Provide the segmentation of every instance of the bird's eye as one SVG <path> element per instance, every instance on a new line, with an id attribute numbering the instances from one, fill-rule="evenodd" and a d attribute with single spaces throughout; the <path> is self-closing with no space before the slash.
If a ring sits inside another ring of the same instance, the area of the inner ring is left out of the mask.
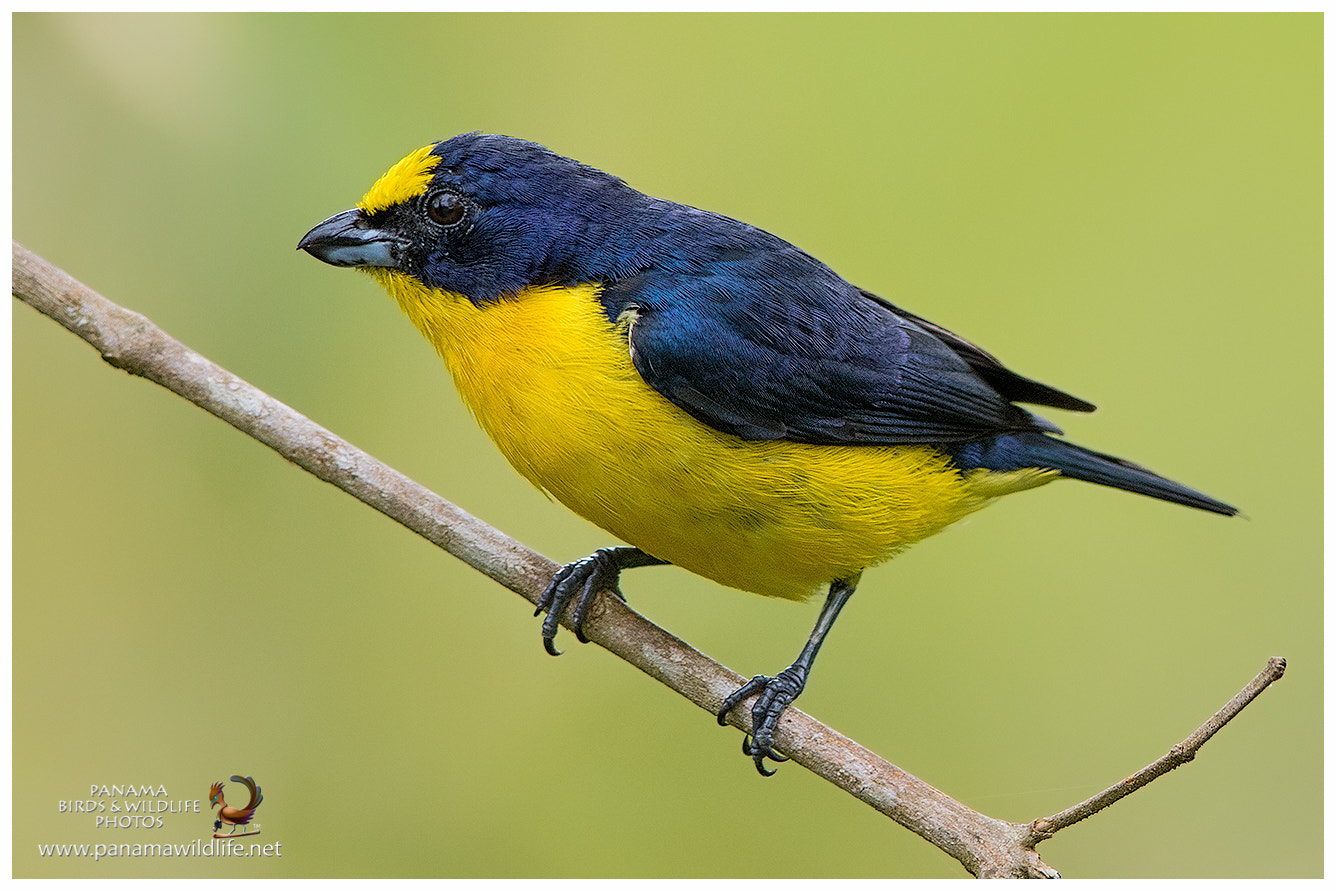
<path id="1" fill-rule="evenodd" d="M 430 219 L 440 225 L 449 227 L 457 224 L 464 218 L 467 208 L 465 201 L 458 195 L 449 191 L 441 191 L 427 197 L 425 204 L 425 210 Z"/>

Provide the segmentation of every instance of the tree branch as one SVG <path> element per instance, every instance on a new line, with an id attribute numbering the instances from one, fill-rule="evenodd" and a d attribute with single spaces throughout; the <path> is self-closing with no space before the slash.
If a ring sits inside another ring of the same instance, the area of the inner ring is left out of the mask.
<path id="1" fill-rule="evenodd" d="M 13 244 L 12 293 L 89 343 L 113 366 L 160 384 L 277 451 L 284 458 L 378 510 L 535 604 L 557 565 L 463 511 L 169 337 L 142 316 L 110 302 L 18 244 Z M 997 820 L 969 808 L 795 708 L 787 709 L 776 732 L 777 746 L 789 757 L 924 838 L 980 877 L 1057 877 L 1033 850 L 1037 844 L 1191 759 L 1202 744 L 1284 672 L 1284 659 L 1273 659 L 1266 670 L 1210 721 L 1159 761 L 1088 801 L 1053 816 L 1025 824 Z M 647 673 L 711 714 L 744 679 L 636 614 L 618 598 L 603 593 L 583 628 L 588 639 Z M 735 727 L 750 731 L 750 712 L 741 708 L 729 716 Z"/>
<path id="2" fill-rule="evenodd" d="M 1232 699 L 1192 734 L 1154 762 L 1111 787 L 1083 802 L 1052 816 L 1037 820 L 1030 826 L 1031 834 L 1026 843 L 1031 847 L 1059 831 L 1093 815 L 1172 770 L 1194 759 L 1199 749 L 1265 689 L 1284 675 L 1287 661 L 1281 657 L 1273 657 L 1262 671 Z"/>

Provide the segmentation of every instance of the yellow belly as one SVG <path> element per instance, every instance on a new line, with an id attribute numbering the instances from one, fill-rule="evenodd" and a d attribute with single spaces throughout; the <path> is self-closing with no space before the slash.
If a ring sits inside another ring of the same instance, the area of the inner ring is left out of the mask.
<path id="1" fill-rule="evenodd" d="M 582 516 L 647 553 L 729 586 L 772 596 L 801 599 L 836 578 L 847 578 L 982 506 L 991 496 L 1048 481 L 1045 473 L 961 475 L 938 451 L 926 446 L 822 446 L 779 441 L 746 442 L 695 420 L 647 385 L 630 362 L 625 324 L 610 324 L 597 302 L 596 286 L 530 288 L 516 297 L 478 307 L 460 296 L 427 289 L 397 270 L 370 269 L 442 355 L 466 403 L 509 461 L 524 476 Z"/>

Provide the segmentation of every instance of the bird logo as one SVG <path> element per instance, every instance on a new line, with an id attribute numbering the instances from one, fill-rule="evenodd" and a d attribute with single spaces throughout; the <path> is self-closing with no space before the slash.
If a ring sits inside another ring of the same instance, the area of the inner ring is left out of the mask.
<path id="1" fill-rule="evenodd" d="M 224 784 L 220 782 L 212 784 L 210 788 L 210 808 L 219 807 L 218 817 L 214 823 L 214 838 L 236 837 L 260 834 L 260 824 L 251 824 L 256 810 L 263 800 L 261 789 L 250 776 L 232 775 L 229 781 L 244 785 L 249 791 L 249 800 L 244 807 L 238 808 L 228 805 L 224 798 L 223 792 Z M 231 827 L 225 834 L 221 828 L 225 825 Z M 236 831 L 238 827 L 244 827 L 240 833 Z"/>
<path id="2" fill-rule="evenodd" d="M 1011 370 L 966 339 L 848 281 L 799 247 L 741 221 L 643 194 L 614 176 L 520 139 L 471 132 L 420 149 L 393 166 L 354 207 L 314 227 L 297 246 L 325 263 L 364 270 L 380 283 L 439 352 L 476 419 L 522 476 L 629 545 L 604 548 L 559 570 L 540 600 L 543 644 L 552 655 L 559 619 L 568 609 L 578 640 L 600 590 L 616 591 L 626 569 L 670 563 L 731 587 L 792 600 L 828 590 L 813 632 L 795 662 L 775 676 L 759 675 L 720 702 L 718 720 L 751 697 L 752 737 L 743 744 L 759 773 L 771 774 L 764 762 L 788 760 L 774 749 L 776 722 L 803 689 L 826 635 L 864 571 L 998 498 L 1068 477 L 1230 517 L 1236 508 L 1119 458 L 1066 442 L 1057 426 L 1017 403 L 1084 413 L 1095 405 Z"/>

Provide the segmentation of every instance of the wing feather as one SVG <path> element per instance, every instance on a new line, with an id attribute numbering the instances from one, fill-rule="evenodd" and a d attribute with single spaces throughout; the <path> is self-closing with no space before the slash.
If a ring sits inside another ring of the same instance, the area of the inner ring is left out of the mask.
<path id="1" fill-rule="evenodd" d="M 702 422 L 747 440 L 785 439 L 800 442 L 838 444 L 894 444 L 959 441 L 1006 432 L 1058 430 L 1055 426 L 1011 403 L 1020 400 L 1078 410 L 1092 410 L 1091 404 L 1008 371 L 998 360 L 964 339 L 849 284 L 800 250 L 785 244 L 787 250 L 735 253 L 729 262 L 700 264 L 693 269 L 654 268 L 608 285 L 602 295 L 610 318 L 632 307 L 636 318 L 629 335 L 633 365 L 652 387 Z"/>

